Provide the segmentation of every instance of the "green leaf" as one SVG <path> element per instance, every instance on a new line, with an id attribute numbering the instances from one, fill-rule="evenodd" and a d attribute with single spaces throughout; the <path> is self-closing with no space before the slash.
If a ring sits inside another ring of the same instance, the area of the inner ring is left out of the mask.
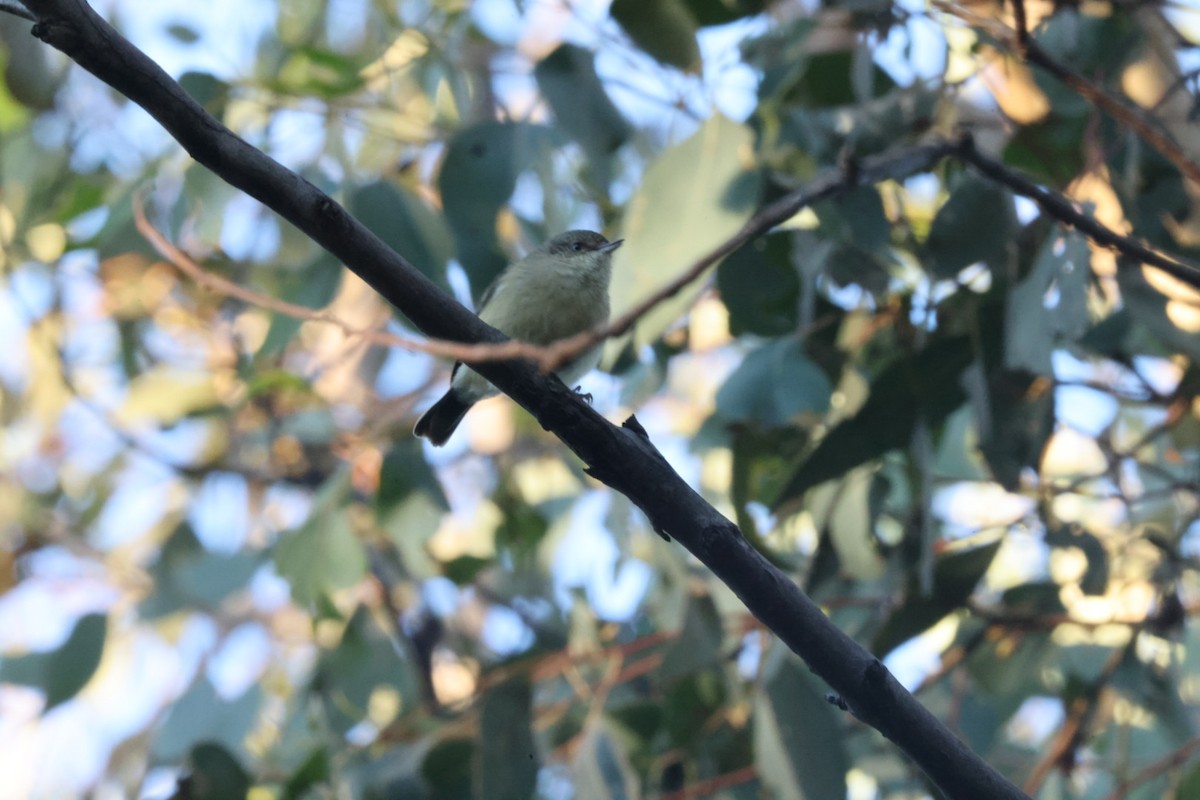
<path id="1" fill-rule="evenodd" d="M 921 593 L 915 577 L 910 581 L 904 604 L 889 616 L 872 641 L 871 650 L 880 659 L 901 644 L 927 630 L 948 614 L 961 608 L 991 564 L 1002 543 L 999 539 L 991 543 L 968 550 L 954 552 L 935 558 L 933 585 L 929 596 Z"/>
<path id="2" fill-rule="evenodd" d="M 872 507 L 871 494 L 875 473 L 873 469 L 862 467 L 850 472 L 841 481 L 831 481 L 814 488 L 806 495 L 806 503 L 818 528 L 827 534 L 837 556 L 841 571 L 851 578 L 860 581 L 877 580 L 883 575 L 884 563 L 878 552 L 874 526 L 877 509 Z"/>
<path id="3" fill-rule="evenodd" d="M 686 0 L 686 4 L 697 24 L 703 27 L 718 25 L 724 25 L 742 18 L 758 14 L 764 11 L 766 7 L 766 0 Z"/>
<path id="4" fill-rule="evenodd" d="M 978 446 L 978 436 L 975 426 L 978 415 L 976 409 L 968 405 L 964 405 L 948 417 L 937 440 L 937 449 L 933 469 L 934 474 L 947 480 L 965 480 L 972 481 L 985 480 L 991 477 L 986 465 L 981 457 Z"/>
<path id="5" fill-rule="evenodd" d="M 755 699 L 753 723 L 755 765 L 763 783 L 777 796 L 805 800 L 821 800 L 846 797 L 846 774 L 850 766 L 841 733 L 842 727 L 838 712 L 824 699 L 822 689 L 807 670 L 789 656 L 781 658 Z"/>
<path id="6" fill-rule="evenodd" d="M 963 336 L 935 340 L 918 354 L 901 357 L 873 380 L 867 401 L 855 416 L 840 423 L 824 437 L 787 483 L 774 503 L 775 507 L 800 495 L 813 486 L 839 476 L 853 468 L 909 443 L 918 420 L 923 418 L 936 426 L 967 399 L 959 378 L 973 359 L 974 348 L 970 338 Z"/>
<path id="7" fill-rule="evenodd" d="M 967 663 L 971 676 L 978 682 L 981 692 L 993 699 L 1001 717 L 1007 717 L 1017 710 L 1025 696 L 1045 691 L 1042 677 L 1044 668 L 1051 665 L 1058 670 L 1063 650 L 1054 644 L 1047 633 L 1039 631 L 1013 633 L 985 639 L 969 656 Z M 1075 681 L 1068 680 L 1067 685 L 1068 690 Z"/>
<path id="8" fill-rule="evenodd" d="M 688 139 L 662 154 L 647 170 L 639 189 L 627 206 L 623 224 L 625 245 L 615 253 L 612 286 L 614 317 L 631 308 L 690 267 L 693 262 L 737 231 L 749 216 L 758 197 L 759 177 L 752 171 L 753 135 L 750 129 L 717 114 Z M 702 278 L 652 310 L 638 322 L 634 336 L 637 346 L 654 341 L 688 308 L 702 290 L 705 283 Z"/>
<path id="9" fill-rule="evenodd" d="M 1175 798 L 1182 800 L 1186 798 L 1200 797 L 1200 762 L 1198 762 L 1188 770 L 1176 788 Z"/>
<path id="10" fill-rule="evenodd" d="M 1081 144 L 1085 139 L 1085 131 L 1090 123 L 1091 115 L 1062 118 L 1060 111 L 1052 114 L 1044 121 L 1019 127 L 1005 149 L 1003 157 L 1006 164 L 1019 170 L 1029 173 L 1033 179 L 1046 182 L 1053 188 L 1062 188 L 1080 174 L 1084 167 L 1084 153 Z"/>
<path id="11" fill-rule="evenodd" d="M 537 550 L 550 529 L 550 524 L 546 514 L 528 503 L 512 487 L 501 484 L 493 495 L 492 500 L 503 515 L 493 535 L 497 549 L 507 557 L 515 557 L 519 565 L 536 556 Z"/>
<path id="12" fill-rule="evenodd" d="M 445 269 L 453 254 L 453 239 L 445 220 L 411 192 L 389 181 L 379 180 L 353 190 L 346 202 L 351 213 L 390 247 L 405 258 L 427 277 L 444 289 L 449 290 Z"/>
<path id="13" fill-rule="evenodd" d="M 274 560 L 278 574 L 290 583 L 293 598 L 301 605 L 312 606 L 321 594 L 352 585 L 360 580 L 366 572 L 367 564 L 364 549 L 353 530 L 343 504 L 349 485 L 348 473 L 343 472 L 327 481 L 316 501 L 311 515 L 298 529 L 283 534 L 274 551 Z"/>
<path id="14" fill-rule="evenodd" d="M 870 253 L 879 252 L 890 243 L 891 224 L 887 218 L 879 190 L 873 186 L 863 186 L 829 200 L 822 201 L 813 208 L 820 221 L 822 233 L 826 236 L 850 243 Z"/>
<path id="15" fill-rule="evenodd" d="M 726 420 L 737 422 L 752 422 L 768 428 L 788 425 L 799 415 L 806 413 L 820 414 L 828 408 L 833 388 L 824 372 L 805 355 L 803 343 L 794 337 L 787 337 L 767 344 L 751 352 L 720 388 L 716 399 L 718 413 Z"/>
<path id="16" fill-rule="evenodd" d="M 207 678 L 201 677 L 168 711 L 166 719 L 156 731 L 152 748 L 154 757 L 165 762 L 178 762 L 197 744 L 203 742 L 217 743 L 235 753 L 243 752 L 244 738 L 257 717 L 263 696 L 261 686 L 254 685 L 240 697 L 230 702 L 221 698 Z"/>
<path id="17" fill-rule="evenodd" d="M 682 678 L 669 688 L 664 705 L 666 728 L 671 742 L 678 747 L 687 748 L 694 747 L 703 735 L 703 726 L 719 711 L 727 699 L 724 683 L 718 668 L 695 672 Z"/>
<path id="18" fill-rule="evenodd" d="M 65 73 L 36 38 L 30 35 L 30 24 L 24 20 L 8 15 L 0 22 L 0 64 L 3 68 L 4 81 L 0 88 L 0 133 L 11 133 L 27 126 L 31 110 L 40 111 L 54 109 L 56 93 L 65 79 Z M 5 170 L 6 185 L 12 176 Z M 79 180 L 80 175 L 74 174 L 72 180 Z M 5 146 L 10 143 L 12 139 L 6 139 Z"/>
<path id="19" fill-rule="evenodd" d="M 265 558 L 258 552 L 244 552 L 233 554 L 213 553 L 204 548 L 189 525 L 184 524 L 179 526 L 163 546 L 151 571 L 154 591 L 138 605 L 139 615 L 145 618 L 158 618 L 186 608 L 215 610 L 229 594 L 247 585 Z"/>
<path id="20" fill-rule="evenodd" d="M 776 336 L 795 331 L 798 321 L 801 288 L 799 274 L 792 262 L 793 234 L 784 232 L 754 239 L 725 258 L 718 267 L 716 279 L 721 297 L 729 312 L 730 332 L 737 337 L 747 333 L 765 336 Z"/>
<path id="21" fill-rule="evenodd" d="M 297 770 L 292 773 L 284 787 L 282 800 L 301 800 L 310 790 L 328 781 L 330 774 L 330 764 L 329 753 L 325 747 L 317 747 Z"/>
<path id="22" fill-rule="evenodd" d="M 1112 14 L 1099 15 L 1083 14 L 1077 9 L 1064 9 L 1064 13 L 1049 15 L 1039 26 L 1036 37 L 1038 45 L 1061 63 L 1069 64 L 1072 70 L 1089 77 L 1098 72 L 1111 79 L 1119 74 L 1126 64 L 1137 59 L 1142 52 L 1142 44 L 1145 34 L 1132 14 L 1122 10 L 1114 10 Z"/>
<path id="23" fill-rule="evenodd" d="M 815 17 L 802 15 L 782 25 L 771 25 L 764 34 L 749 39 L 741 45 L 742 56 L 746 64 L 762 73 L 758 91 L 760 101 L 783 100 L 786 93 L 804 73 L 814 50 L 807 41 L 808 37 L 819 25 Z M 760 107 L 767 105 L 760 102 Z"/>
<path id="24" fill-rule="evenodd" d="M 555 144 L 555 137 L 548 127 L 523 123 L 485 122 L 459 131 L 449 142 L 438 178 L 438 186 L 445 214 L 454 236 L 458 258 L 468 275 L 473 293 L 478 298 L 508 262 L 500 248 L 495 228 L 497 214 L 510 198 L 520 174 L 544 161 L 550 148 Z"/>
<path id="25" fill-rule="evenodd" d="M 886 265 L 882 260 L 863 248 L 854 244 L 842 243 L 825 256 L 825 274 L 835 283 L 840 286 L 856 285 L 873 294 L 881 294 L 889 287 L 890 275 Z"/>
<path id="26" fill-rule="evenodd" d="M 359 606 L 351 617 L 336 648 L 321 654 L 314 679 L 314 686 L 320 691 L 329 723 L 339 735 L 343 735 L 366 718 L 371 695 L 380 687 L 394 689 L 400 697 L 403 712 L 419 706 L 419 686 L 414 664 L 401 656 L 391 635 L 381 627 L 365 607 Z"/>
<path id="27" fill-rule="evenodd" d="M 323 307 L 332 301 L 340 288 L 345 271 L 335 257 L 323 250 L 296 275 L 285 280 L 283 289 L 278 292 L 281 299 L 294 304 L 315 309 Z M 257 360 L 267 359 L 282 353 L 302 324 L 300 319 L 275 313 L 263 342 L 255 356 Z"/>
<path id="28" fill-rule="evenodd" d="M 362 68 L 364 63 L 330 50 L 312 46 L 305 46 L 290 51 L 288 56 L 277 72 L 275 83 L 280 90 L 289 94 L 308 95 L 331 99 L 335 99 L 353 93 L 363 86 Z"/>
<path id="29" fill-rule="evenodd" d="M 153 368 L 138 375 L 130 381 L 125 399 L 115 414 L 115 420 L 124 426 L 133 427 L 148 424 L 170 426 L 188 415 L 217 406 L 221 403 L 214 376 L 210 371 L 198 369 L 190 370 L 165 366 Z"/>
<path id="30" fill-rule="evenodd" d="M 691 597 L 687 608 L 683 627 L 678 636 L 665 653 L 656 674 L 657 680 L 667 685 L 679 677 L 692 674 L 699 670 L 718 666 L 721 658 L 721 647 L 724 637 L 721 619 L 710 597 Z"/>
<path id="31" fill-rule="evenodd" d="M 192 44 L 199 40 L 199 35 L 192 27 L 182 24 L 171 24 L 166 26 L 166 32 L 179 43 L 186 44 Z"/>
<path id="32" fill-rule="evenodd" d="M 991 414 L 985 435 L 980 443 L 980 449 L 986 458 L 994 478 L 1007 490 L 1016 491 L 1020 486 L 1022 470 L 1029 468 L 1036 469 L 1040 462 L 1043 449 L 1054 428 L 1055 416 L 1053 382 L 1024 372 L 1001 370 L 989 382 L 987 408 Z"/>
<path id="33" fill-rule="evenodd" d="M 1005 364 L 1010 368 L 1027 370 L 1036 375 L 1052 377 L 1051 355 L 1054 350 L 1074 342 L 1082 336 L 1090 322 L 1087 306 L 1087 284 L 1090 271 L 1090 250 L 1086 239 L 1075 231 L 1060 236 L 1052 236 L 1048 238 L 1029 275 L 1011 291 L 1006 310 Z"/>
<path id="34" fill-rule="evenodd" d="M 425 459 L 419 441 L 413 437 L 403 437 L 395 441 L 383 460 L 380 470 L 376 507 L 379 514 L 385 516 L 410 499 L 413 493 L 421 493 L 428 498 L 441 510 L 448 510 L 449 506 L 441 484 Z"/>
<path id="35" fill-rule="evenodd" d="M 990 267 L 999 267 L 1005 263 L 1016 232 L 1015 209 L 1011 192 L 992 181 L 971 175 L 965 175 L 935 216 L 925 245 L 929 270 L 934 277 L 941 279 L 954 278 L 960 270 L 978 262 L 984 262 Z"/>
<path id="36" fill-rule="evenodd" d="M 802 73 L 787 94 L 787 101 L 798 106 L 815 109 L 848 106 L 885 95 L 896 88 L 896 83 L 887 72 L 872 61 L 869 51 L 848 49 L 816 54 L 809 57 Z"/>
<path id="37" fill-rule="evenodd" d="M 596 73 L 593 52 L 568 43 L 561 45 L 535 66 L 535 76 L 540 90 L 554 112 L 556 124 L 581 145 L 588 159 L 588 166 L 595 176 L 597 184 L 606 185 L 611 170 L 607 167 L 610 157 L 631 135 L 631 127 L 610 99 Z"/>
<path id="38" fill-rule="evenodd" d="M 186 797 L 190 800 L 236 800 L 246 797 L 251 785 L 250 778 L 236 758 L 220 745 L 212 742 L 205 742 L 195 746 L 190 753 L 191 770 L 186 779 Z"/>
<path id="39" fill-rule="evenodd" d="M 481 558 L 468 555 L 463 555 L 445 563 L 443 567 L 443 575 L 457 585 L 462 586 L 472 583 L 479 574 L 495 562 L 491 559 Z"/>
<path id="40" fill-rule="evenodd" d="M 43 714 L 74 697 L 89 681 L 99 665 L 105 642 L 107 629 L 107 617 L 103 614 L 88 614 L 78 620 L 65 642 L 53 651 L 0 659 L 0 682 L 16 683 L 38 689 L 46 695 Z"/>
<path id="41" fill-rule="evenodd" d="M 480 772 L 483 776 L 481 800 L 524 800 L 535 795 L 540 760 L 532 729 L 532 691 L 528 682 L 521 678 L 513 678 L 490 690 L 484 696 L 480 724 L 478 748 L 481 757 Z"/>
<path id="42" fill-rule="evenodd" d="M 663 727 L 664 713 L 662 705 L 658 702 L 647 701 L 632 703 L 607 710 L 608 718 L 621 729 L 622 733 L 637 738 L 639 746 L 648 748 Z"/>
<path id="43" fill-rule="evenodd" d="M 421 775 L 429 789 L 430 800 L 475 800 L 476 795 L 473 790 L 473 771 L 466 767 L 474 762 L 475 746 L 472 741 L 461 739 L 447 739 L 436 744 L 427 754 L 421 764 Z"/>
<path id="44" fill-rule="evenodd" d="M 635 800 L 641 796 L 639 779 L 631 764 L 624 745 L 606 721 L 595 719 L 588 725 L 571 765 L 574 788 L 577 797 L 598 800 Z"/>
<path id="45" fill-rule="evenodd" d="M 684 0 L 614 0 L 610 8 L 611 15 L 627 33 L 637 46 L 663 64 L 698 73 L 701 66 L 701 55 L 696 37 L 697 23 Z"/>
<path id="46" fill-rule="evenodd" d="M 230 88 L 229 84 L 208 73 L 191 71 L 183 74 L 179 80 L 180 85 L 191 97 L 211 114 L 219 118 L 223 115 Z"/>
<path id="47" fill-rule="evenodd" d="M 761 538 L 755 518 L 749 511 L 752 503 L 765 504 L 777 497 L 784 481 L 796 468 L 801 455 L 811 441 L 811 432 L 807 426 L 766 429 L 746 425 L 730 427 L 720 416 L 715 415 L 705 424 L 705 428 L 714 428 L 718 424 L 727 431 L 733 458 L 730 493 L 736 513 L 736 521 L 743 534 L 752 545 L 780 567 L 789 568 L 782 555 L 769 548 Z"/>

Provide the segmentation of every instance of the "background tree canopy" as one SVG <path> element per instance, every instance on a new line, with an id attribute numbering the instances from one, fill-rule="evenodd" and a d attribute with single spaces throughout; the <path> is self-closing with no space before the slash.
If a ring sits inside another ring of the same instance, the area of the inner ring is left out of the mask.
<path id="1" fill-rule="evenodd" d="M 1037 798 L 1198 798 L 1200 609 L 1200 291 L 1190 259 L 1200 259 L 1197 11 L 1132 3 L 992 4 L 682 0 L 416 2 L 213 0 L 205 4 L 111 2 L 94 5 L 228 127 L 329 193 L 432 280 L 469 303 L 511 258 L 561 230 L 585 226 L 623 237 L 612 292 L 618 314 L 654 294 L 787 192 L 818 186 L 818 200 L 740 248 L 609 343 L 604 369 L 584 383 L 608 418 L 637 417 L 673 466 L 992 765 Z M 372 341 L 415 333 L 381 298 L 300 232 L 194 163 L 144 112 L 30 35 L 30 21 L 0 14 L 0 405 L 0 797 L 373 798 L 903 798 L 939 795 L 890 742 L 825 700 L 826 688 L 703 566 L 657 534 L 630 501 L 585 475 L 578 460 L 505 397 L 480 404 L 444 451 L 425 448 L 408 431 L 447 379 L 447 363 Z M 199 278 L 159 254 L 154 235 L 173 241 L 205 270 Z M 269 307 L 269 297 L 319 311 L 342 326 Z M 925 158 L 923 146 L 972 137 Z"/>

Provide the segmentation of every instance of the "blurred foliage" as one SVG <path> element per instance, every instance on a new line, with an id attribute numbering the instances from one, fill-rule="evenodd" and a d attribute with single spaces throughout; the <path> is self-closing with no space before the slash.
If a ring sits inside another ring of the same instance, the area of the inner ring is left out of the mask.
<path id="1" fill-rule="evenodd" d="M 133 225 L 133 203 L 143 197 L 154 224 L 216 275 L 366 328 L 412 332 L 392 310 L 296 231 L 195 165 L 138 111 L 28 36 L 28 23 L 0 15 L 0 334 L 8 349 L 0 375 L 0 798 L 109 796 L 203 798 L 888 798 L 937 796 L 894 747 L 825 701 L 824 689 L 704 568 L 653 533 L 638 511 L 586 477 L 573 457 L 504 398 L 480 405 L 444 452 L 410 438 L 413 417 L 446 382 L 445 365 L 200 288 L 158 257 Z M 991 763 L 1041 798 L 1185 798 L 1199 796 L 1200 576 L 1200 293 L 1094 245 L 962 165 L 947 161 L 929 172 L 837 194 L 741 249 L 641 321 L 585 386 L 612 420 L 633 412 L 687 478 Z M 192 96 L 234 130 L 333 194 L 435 283 L 475 298 L 512 256 L 568 227 L 590 227 L 627 240 L 617 259 L 613 305 L 629 308 L 739 228 L 757 208 L 828 169 L 956 129 L 1115 229 L 1182 257 L 1200 256 L 1196 196 L 1167 158 L 1049 75 L 1023 67 L 975 17 L 865 0 L 800 4 L 754 0 L 617 0 L 613 3 L 245 1 L 234 16 L 117 2 L 112 21 L 162 58 Z M 1028 4 L 1030 23 L 1044 51 L 1151 117 L 1189 153 L 1200 155 L 1194 19 L 1141 4 Z M 1012 25 L 997 5 L 972 5 L 972 12 Z"/>

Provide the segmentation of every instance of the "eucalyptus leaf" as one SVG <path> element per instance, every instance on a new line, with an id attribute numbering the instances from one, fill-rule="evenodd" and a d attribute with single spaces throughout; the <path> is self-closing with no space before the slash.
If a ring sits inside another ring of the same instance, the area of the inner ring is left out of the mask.
<path id="1" fill-rule="evenodd" d="M 532 693 L 529 683 L 522 678 L 513 678 L 490 690 L 484 699 L 480 722 L 479 740 L 477 746 L 480 756 L 482 783 L 481 800 L 521 800 L 535 795 L 540 758 L 533 734 Z"/>
<path id="2" fill-rule="evenodd" d="M 401 713 L 420 707 L 419 679 L 413 662 L 401 656 L 391 635 L 380 627 L 379 621 L 364 607 L 359 606 L 350 618 L 336 647 L 321 654 L 314 678 L 314 685 L 325 705 L 327 722 L 342 736 L 367 718 L 371 697 L 381 690 L 394 692 L 399 701 Z"/>
<path id="3" fill-rule="evenodd" d="M 1000 547 L 1002 540 L 997 540 L 989 544 L 940 556 L 934 562 L 932 589 L 927 596 L 920 591 L 916 575 L 910 580 L 904 603 L 888 616 L 871 643 L 871 651 L 881 658 L 900 645 L 930 628 L 944 617 L 960 608 L 987 571 Z"/>
<path id="4" fill-rule="evenodd" d="M 348 486 L 348 476 L 344 473 L 328 480 L 309 517 L 299 528 L 282 534 L 273 554 L 277 573 L 289 582 L 294 600 L 305 605 L 315 604 L 319 597 L 331 591 L 353 585 L 365 575 L 367 566 L 366 554 L 352 527 L 343 503 Z"/>
<path id="5" fill-rule="evenodd" d="M 458 259 L 466 271 L 474 293 L 477 298 L 507 264 L 507 258 L 501 250 L 496 232 L 496 219 L 502 207 L 509 201 L 521 173 L 538 165 L 556 143 L 556 137 L 548 127 L 526 123 L 483 122 L 460 131 L 449 141 L 437 180 L 446 217 L 454 236 Z"/>
<path id="6" fill-rule="evenodd" d="M 961 269 L 982 261 L 993 268 L 1005 265 L 1016 231 L 1015 210 L 1011 193 L 992 181 L 970 175 L 965 175 L 936 214 L 925 246 L 928 256 L 928 268 L 936 279 L 954 278 Z"/>
<path id="7" fill-rule="evenodd" d="M 685 0 L 614 0 L 609 10 L 613 17 L 640 48 L 663 64 L 689 71 L 699 72 L 701 55 L 696 37 L 697 23 Z"/>
<path id="8" fill-rule="evenodd" d="M 669 150 L 652 163 L 632 200 L 627 205 L 622 228 L 626 244 L 615 253 L 611 288 L 614 317 L 625 312 L 690 267 L 694 261 L 736 232 L 752 212 L 759 193 L 759 179 L 752 169 L 753 135 L 750 129 L 718 114 L 705 123 L 694 135 Z M 702 278 L 653 309 L 639 320 L 633 337 L 638 346 L 655 341 L 697 297 L 704 285 Z"/>
<path id="9" fill-rule="evenodd" d="M 356 188 L 348 199 L 348 208 L 355 217 L 425 275 L 444 289 L 449 290 L 446 274 L 446 267 L 454 251 L 453 240 L 445 219 L 427 206 L 412 192 L 392 182 L 381 180 Z"/>
<path id="10" fill-rule="evenodd" d="M 840 731 L 841 727 L 837 710 L 823 698 L 823 688 L 814 682 L 808 671 L 790 657 L 781 659 L 755 698 L 753 722 L 755 765 L 764 784 L 778 796 L 803 800 L 819 800 L 846 797 L 846 774 L 849 768 L 849 761 Z"/>
<path id="11" fill-rule="evenodd" d="M 1068 232 L 1061 238 L 1052 236 L 1048 239 L 1028 276 L 1011 291 L 1006 313 L 1005 363 L 1009 368 L 1026 370 L 1036 375 L 1053 376 L 1051 356 L 1054 350 L 1073 343 L 1083 335 L 1089 323 L 1086 292 L 1090 270 L 1090 251 L 1086 238 L 1075 232 Z"/>
<path id="12" fill-rule="evenodd" d="M 717 270 L 717 286 L 729 313 L 730 332 L 735 335 L 750 333 L 765 336 L 778 336 L 795 330 L 798 323 L 801 286 L 798 273 L 792 262 L 793 238 L 790 233 L 775 233 L 752 241 L 735 251 L 722 261 Z"/>
<path id="13" fill-rule="evenodd" d="M 859 465 L 879 457 L 891 450 L 908 445 L 919 418 L 938 425 L 965 401 L 966 394 L 960 380 L 963 372 L 973 360 L 974 346 L 968 337 L 950 337 L 933 341 L 919 353 L 901 358 L 880 373 L 871 383 L 870 393 L 865 404 L 854 416 L 841 422 L 826 435 L 786 484 L 775 502 L 777 506 L 800 495 L 813 486 L 839 476 Z"/>
<path id="14" fill-rule="evenodd" d="M 106 614 L 89 614 L 80 618 L 63 644 L 49 652 L 2 658 L 0 662 L 0 682 L 21 684 L 38 689 L 45 694 L 44 713 L 73 698 L 89 681 L 99 665 L 106 638 L 108 622 Z"/>
<path id="15" fill-rule="evenodd" d="M 632 128 L 610 99 L 596 73 L 593 53 L 575 45 L 564 43 L 535 65 L 535 75 L 540 90 L 554 112 L 556 124 L 580 144 L 588 158 L 588 167 L 600 186 L 606 185 L 611 172 L 608 163 L 613 154 L 630 137 Z"/>
<path id="16" fill-rule="evenodd" d="M 793 337 L 787 337 L 767 344 L 750 353 L 722 386 L 717 395 L 717 409 L 722 418 L 734 422 L 752 422 L 768 428 L 786 426 L 799 415 L 807 413 L 818 414 L 827 410 L 832 391 L 832 387 L 825 373 L 806 356 L 802 342 Z"/>
<path id="17" fill-rule="evenodd" d="M 251 785 L 250 779 L 244 768 L 230 752 L 218 743 L 204 742 L 194 746 L 189 756 L 191 768 L 185 780 L 187 800 L 238 800 L 246 797 Z"/>

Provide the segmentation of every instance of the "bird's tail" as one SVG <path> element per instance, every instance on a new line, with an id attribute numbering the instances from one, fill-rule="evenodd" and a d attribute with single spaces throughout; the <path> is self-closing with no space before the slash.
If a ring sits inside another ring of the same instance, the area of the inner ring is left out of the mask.
<path id="1" fill-rule="evenodd" d="M 472 403 L 463 400 L 455 390 L 451 389 L 421 416 L 415 424 L 413 432 L 415 436 L 428 438 L 433 446 L 441 446 L 447 441 L 470 408 Z"/>

